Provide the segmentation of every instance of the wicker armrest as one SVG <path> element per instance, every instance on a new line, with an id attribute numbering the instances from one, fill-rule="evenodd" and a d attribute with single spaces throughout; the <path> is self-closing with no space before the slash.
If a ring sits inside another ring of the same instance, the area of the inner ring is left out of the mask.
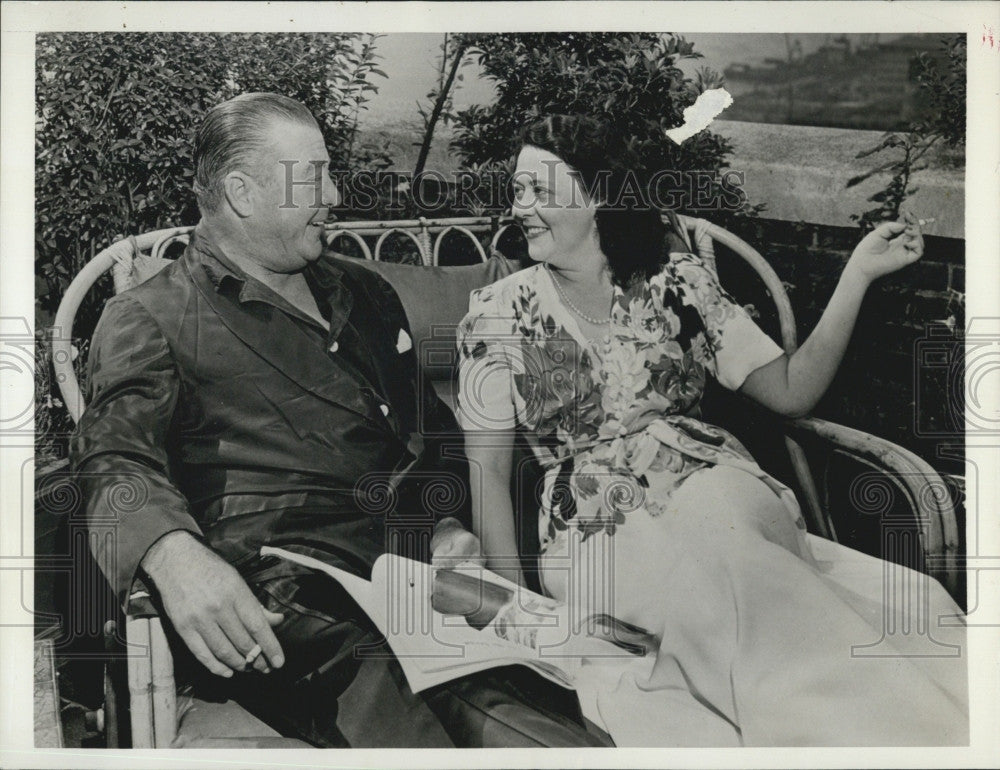
<path id="1" fill-rule="evenodd" d="M 808 447 L 819 445 L 825 449 L 822 457 L 816 458 L 817 452 L 806 452 L 810 457 L 810 474 L 827 493 L 818 500 L 828 527 L 833 528 L 825 470 L 817 474 L 817 469 L 827 469 L 831 457 L 840 454 L 862 465 L 866 470 L 854 479 L 848 493 L 856 508 L 866 513 L 877 513 L 889 510 L 889 503 L 903 503 L 917 531 L 927 572 L 942 582 L 954 596 L 958 588 L 959 578 L 957 555 L 959 547 L 959 530 L 953 505 L 946 482 L 933 467 L 910 451 L 892 442 L 861 431 L 814 417 L 806 417 L 787 421 L 786 434 L 793 444 Z"/>
<path id="2" fill-rule="evenodd" d="M 159 616 L 159 612 L 154 602 L 150 593 L 143 587 L 137 583 L 129 597 L 125 612 L 127 619 L 150 618 Z"/>
<path id="3" fill-rule="evenodd" d="M 136 581 L 126 607 L 125 632 L 128 647 L 127 670 L 130 711 L 131 742 L 132 748 L 278 748 L 305 747 L 309 745 L 298 740 L 284 737 L 232 700 L 218 700 L 210 695 L 206 701 L 196 688 L 182 688 L 183 695 L 178 694 L 173 657 L 156 602 L 140 581 Z"/>
<path id="4" fill-rule="evenodd" d="M 146 591 L 137 591 L 129 597 L 125 622 L 125 635 L 128 648 L 127 664 L 132 742 L 134 748 L 169 747 L 176 736 L 177 728 L 176 687 L 172 654 L 157 609 Z"/>

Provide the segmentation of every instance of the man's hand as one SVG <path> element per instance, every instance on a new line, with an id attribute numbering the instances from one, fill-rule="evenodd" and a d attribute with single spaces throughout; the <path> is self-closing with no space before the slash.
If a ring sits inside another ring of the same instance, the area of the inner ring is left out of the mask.
<path id="1" fill-rule="evenodd" d="M 473 534 L 465 529 L 458 520 L 449 517 L 442 520 L 436 525 L 430 546 L 432 554 L 432 564 L 436 567 L 452 567 L 465 562 L 472 562 L 485 567 L 485 558 L 482 554 L 479 539 Z"/>
<path id="2" fill-rule="evenodd" d="M 231 677 L 236 669 L 242 671 L 247 667 L 246 655 L 258 645 L 263 654 L 258 654 L 253 662 L 253 668 L 265 673 L 284 664 L 282 649 L 271 628 L 282 620 L 282 615 L 268 611 L 260 604 L 236 569 L 184 530 L 165 534 L 147 552 L 140 564 L 159 591 L 166 614 L 195 657 L 212 672 L 222 677 Z"/>

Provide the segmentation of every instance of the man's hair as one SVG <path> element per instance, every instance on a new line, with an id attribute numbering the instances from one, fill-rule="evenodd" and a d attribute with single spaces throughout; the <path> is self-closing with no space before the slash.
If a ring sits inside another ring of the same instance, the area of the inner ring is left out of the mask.
<path id="1" fill-rule="evenodd" d="M 623 137 L 606 122 L 584 115 L 565 115 L 553 114 L 525 125 L 521 133 L 521 147 L 530 145 L 552 153 L 570 166 L 588 191 L 597 190 L 603 194 L 595 215 L 601 248 L 607 259 L 613 282 L 626 288 L 636 280 L 649 279 L 660 270 L 667 256 L 664 246 L 666 231 L 658 209 L 649 204 L 646 184 L 635 155 L 629 149 Z M 623 194 L 628 188 L 626 182 L 630 177 L 638 181 L 641 197 Z"/>
<path id="2" fill-rule="evenodd" d="M 273 122 L 283 120 L 316 126 L 316 120 L 306 107 L 298 101 L 276 93 L 257 92 L 243 94 L 215 106 L 206 115 L 197 132 L 194 153 L 195 174 L 193 187 L 202 214 L 216 212 L 223 198 L 223 180 L 230 171 L 242 170 L 252 174 L 258 172 L 262 156 L 269 146 L 268 134 Z"/>

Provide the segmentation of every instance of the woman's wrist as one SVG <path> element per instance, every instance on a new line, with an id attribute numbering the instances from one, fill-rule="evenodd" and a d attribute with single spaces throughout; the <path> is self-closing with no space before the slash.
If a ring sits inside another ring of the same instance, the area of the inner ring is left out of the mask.
<path id="1" fill-rule="evenodd" d="M 864 294 L 867 290 L 875 277 L 871 276 L 852 258 L 847 263 L 841 276 L 840 282 L 848 288 L 859 290 Z"/>

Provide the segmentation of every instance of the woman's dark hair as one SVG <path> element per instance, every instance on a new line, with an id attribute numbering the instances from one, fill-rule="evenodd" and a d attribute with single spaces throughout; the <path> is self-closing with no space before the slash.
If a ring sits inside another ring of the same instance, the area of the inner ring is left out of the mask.
<path id="1" fill-rule="evenodd" d="M 660 211 L 649 203 L 646 181 L 637 161 L 621 137 L 606 122 L 582 115 L 551 115 L 526 125 L 521 134 L 521 146 L 530 145 L 552 153 L 568 164 L 576 172 L 588 194 L 597 196 L 599 200 L 596 217 L 601 249 L 608 259 L 612 280 L 622 288 L 638 280 L 647 280 L 659 272 L 667 256 L 665 245 L 666 228 L 662 221 Z"/>

